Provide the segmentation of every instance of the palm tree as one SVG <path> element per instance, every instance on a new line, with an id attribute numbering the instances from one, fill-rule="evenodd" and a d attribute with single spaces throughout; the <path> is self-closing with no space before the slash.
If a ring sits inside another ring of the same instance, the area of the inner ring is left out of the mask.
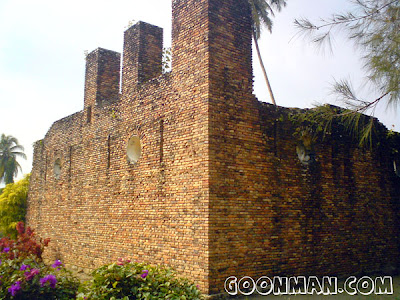
<path id="1" fill-rule="evenodd" d="M 269 80 L 262 59 L 258 43 L 258 39 L 260 38 L 261 34 L 261 29 L 264 25 L 271 33 L 273 23 L 269 15 L 274 16 L 274 8 L 279 12 L 283 6 L 286 6 L 286 0 L 248 0 L 251 8 L 252 18 L 252 31 L 253 39 L 255 44 L 258 57 L 266 82 L 271 99 L 273 104 L 276 105 L 276 103 Z"/>
<path id="2" fill-rule="evenodd" d="M 21 157 L 26 159 L 26 155 L 24 153 L 24 146 L 19 145 L 18 141 L 15 137 L 2 134 L 0 141 L 0 182 L 3 181 L 7 184 L 14 182 L 13 178 L 17 175 L 19 170 L 23 171 L 21 167 L 17 161 L 17 157 Z"/>

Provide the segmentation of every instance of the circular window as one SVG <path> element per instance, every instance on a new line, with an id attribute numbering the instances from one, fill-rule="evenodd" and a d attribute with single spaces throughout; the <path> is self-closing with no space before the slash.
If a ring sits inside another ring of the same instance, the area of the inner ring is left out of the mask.
<path id="1" fill-rule="evenodd" d="M 303 165 L 307 166 L 315 162 L 315 153 L 311 150 L 305 148 L 304 145 L 298 145 L 296 148 L 296 150 L 298 157 L 300 161 Z"/>
<path id="2" fill-rule="evenodd" d="M 128 142 L 127 149 L 127 153 L 128 161 L 132 163 L 134 163 L 138 161 L 141 155 L 141 145 L 139 137 L 136 135 L 132 135 Z"/>
<path id="3" fill-rule="evenodd" d="M 59 179 L 61 174 L 61 161 L 58 157 L 58 160 L 57 158 L 54 164 L 54 175 L 56 179 Z"/>

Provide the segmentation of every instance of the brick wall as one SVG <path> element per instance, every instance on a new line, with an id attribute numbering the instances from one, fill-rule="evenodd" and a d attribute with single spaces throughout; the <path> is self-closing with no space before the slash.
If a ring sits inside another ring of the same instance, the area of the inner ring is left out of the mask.
<path id="1" fill-rule="evenodd" d="M 124 32 L 124 47 L 122 73 L 123 77 L 122 85 L 123 93 L 126 94 L 130 87 L 157 77 L 161 75 L 162 71 L 161 61 L 162 57 L 163 29 L 143 22 L 138 22 L 136 25 L 131 27 Z"/>
<path id="2" fill-rule="evenodd" d="M 122 93 L 119 93 L 120 54 L 100 48 L 87 55 L 84 107 L 82 111 L 54 123 L 43 140 L 36 142 L 29 195 L 27 221 L 42 237 L 50 237 L 52 241 L 46 255 L 48 259 L 60 258 L 75 270 L 89 270 L 123 256 L 146 262 L 172 265 L 180 272 L 196 281 L 207 295 L 222 292 L 225 278 L 231 276 L 350 274 L 378 270 L 397 262 L 398 253 L 396 201 L 399 197 L 399 178 L 393 173 L 392 156 L 384 146 L 374 151 L 360 150 L 351 140 L 339 135 L 316 146 L 317 163 L 306 168 L 297 158 L 293 124 L 285 120 L 288 110 L 259 103 L 252 94 L 251 33 L 249 8 L 246 0 L 173 0 L 173 71 L 161 76 L 162 29 L 140 22 L 125 32 L 122 73 Z M 133 163 L 127 155 L 127 145 L 133 135 L 139 138 L 141 147 L 140 158 Z M 60 162 L 61 172 L 56 177 L 55 162 Z"/>
<path id="3" fill-rule="evenodd" d="M 215 293 L 223 284 L 225 278 L 234 275 L 238 277 L 249 276 L 256 278 L 263 276 L 323 275 L 344 276 L 378 273 L 382 274 L 398 266 L 398 230 L 398 211 L 400 179 L 393 171 L 393 155 L 385 144 L 371 150 L 360 149 L 352 139 L 339 130 L 329 138 L 315 145 L 316 164 L 305 166 L 301 163 L 296 152 L 298 141 L 293 134 L 297 128 L 288 119 L 289 110 L 258 102 L 258 110 L 254 110 L 258 122 L 248 116 L 247 128 L 239 129 L 245 115 L 241 114 L 235 118 L 227 118 L 219 123 L 224 124 L 226 135 L 215 140 L 215 161 L 209 164 L 215 169 L 210 186 L 210 228 L 210 240 L 213 244 L 210 251 L 210 272 L 215 275 L 211 283 Z"/>

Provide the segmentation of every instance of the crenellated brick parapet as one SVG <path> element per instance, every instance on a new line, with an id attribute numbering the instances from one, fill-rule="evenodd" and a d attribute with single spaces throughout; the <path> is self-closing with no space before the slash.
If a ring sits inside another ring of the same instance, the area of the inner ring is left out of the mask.
<path id="1" fill-rule="evenodd" d="M 91 106 L 100 105 L 117 101 L 119 97 L 120 65 L 121 61 L 119 53 L 101 48 L 98 48 L 87 55 L 86 60 L 85 88 L 84 103 L 85 109 Z"/>
<path id="2" fill-rule="evenodd" d="M 150 79 L 156 78 L 162 74 L 162 68 L 163 34 L 163 30 L 156 26 L 143 22 L 139 22 L 134 25 L 125 31 L 124 36 L 123 65 L 122 63 L 122 89 L 124 94 L 129 87 L 151 80 Z"/>

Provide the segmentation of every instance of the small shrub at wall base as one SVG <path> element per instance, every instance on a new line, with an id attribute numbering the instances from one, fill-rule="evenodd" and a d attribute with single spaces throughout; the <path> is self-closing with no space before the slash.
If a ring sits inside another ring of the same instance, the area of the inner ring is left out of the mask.
<path id="1" fill-rule="evenodd" d="M 92 279 L 81 286 L 77 278 L 68 271 L 60 260 L 56 260 L 52 265 L 48 266 L 43 262 L 42 255 L 50 240 L 37 237 L 33 229 L 24 226 L 23 222 L 19 222 L 16 227 L 18 237 L 14 240 L 7 237 L 0 239 L 0 299 L 26 299 L 49 300 L 83 299 L 88 300 L 93 299 L 116 300 L 121 299 L 125 300 L 134 299 L 172 299 L 189 300 L 202 299 L 201 293 L 197 287 L 186 279 L 180 277 L 171 269 L 164 267 L 129 262 L 130 260 L 120 259 L 115 263 L 103 266 L 95 270 L 92 274 Z"/>
<path id="2" fill-rule="evenodd" d="M 17 226 L 18 235 L 16 240 L 12 240 L 8 238 L 2 238 L 0 241 L 0 299 L 32 299 L 45 300 L 58 299 L 62 300 L 71 299 L 75 299 L 79 285 L 79 281 L 66 269 L 61 262 L 57 260 L 50 266 L 45 265 L 42 259 L 42 254 L 49 241 L 48 239 L 44 240 L 35 237 L 34 231 L 20 222 Z"/>
<path id="3" fill-rule="evenodd" d="M 77 296 L 79 300 L 88 299 L 100 299 L 105 300 L 113 299 L 117 300 L 140 299 L 203 299 L 199 290 L 194 284 L 183 278 L 179 278 L 173 270 L 165 267 L 148 265 L 141 263 L 136 263 L 120 260 L 116 263 L 103 266 L 97 269 L 92 273 L 93 279 L 80 289 L 81 293 Z"/>
<path id="4" fill-rule="evenodd" d="M 43 262 L 38 262 L 32 257 L 24 259 L 20 257 L 12 259 L 7 259 L 4 255 L 0 255 L 2 262 L 0 266 L 1 281 L 0 290 L 0 299 L 36 299 L 40 300 L 63 299 L 75 299 L 77 290 L 79 285 L 79 281 L 73 277 L 71 273 L 63 267 L 54 268 L 50 266 L 46 266 Z"/>

